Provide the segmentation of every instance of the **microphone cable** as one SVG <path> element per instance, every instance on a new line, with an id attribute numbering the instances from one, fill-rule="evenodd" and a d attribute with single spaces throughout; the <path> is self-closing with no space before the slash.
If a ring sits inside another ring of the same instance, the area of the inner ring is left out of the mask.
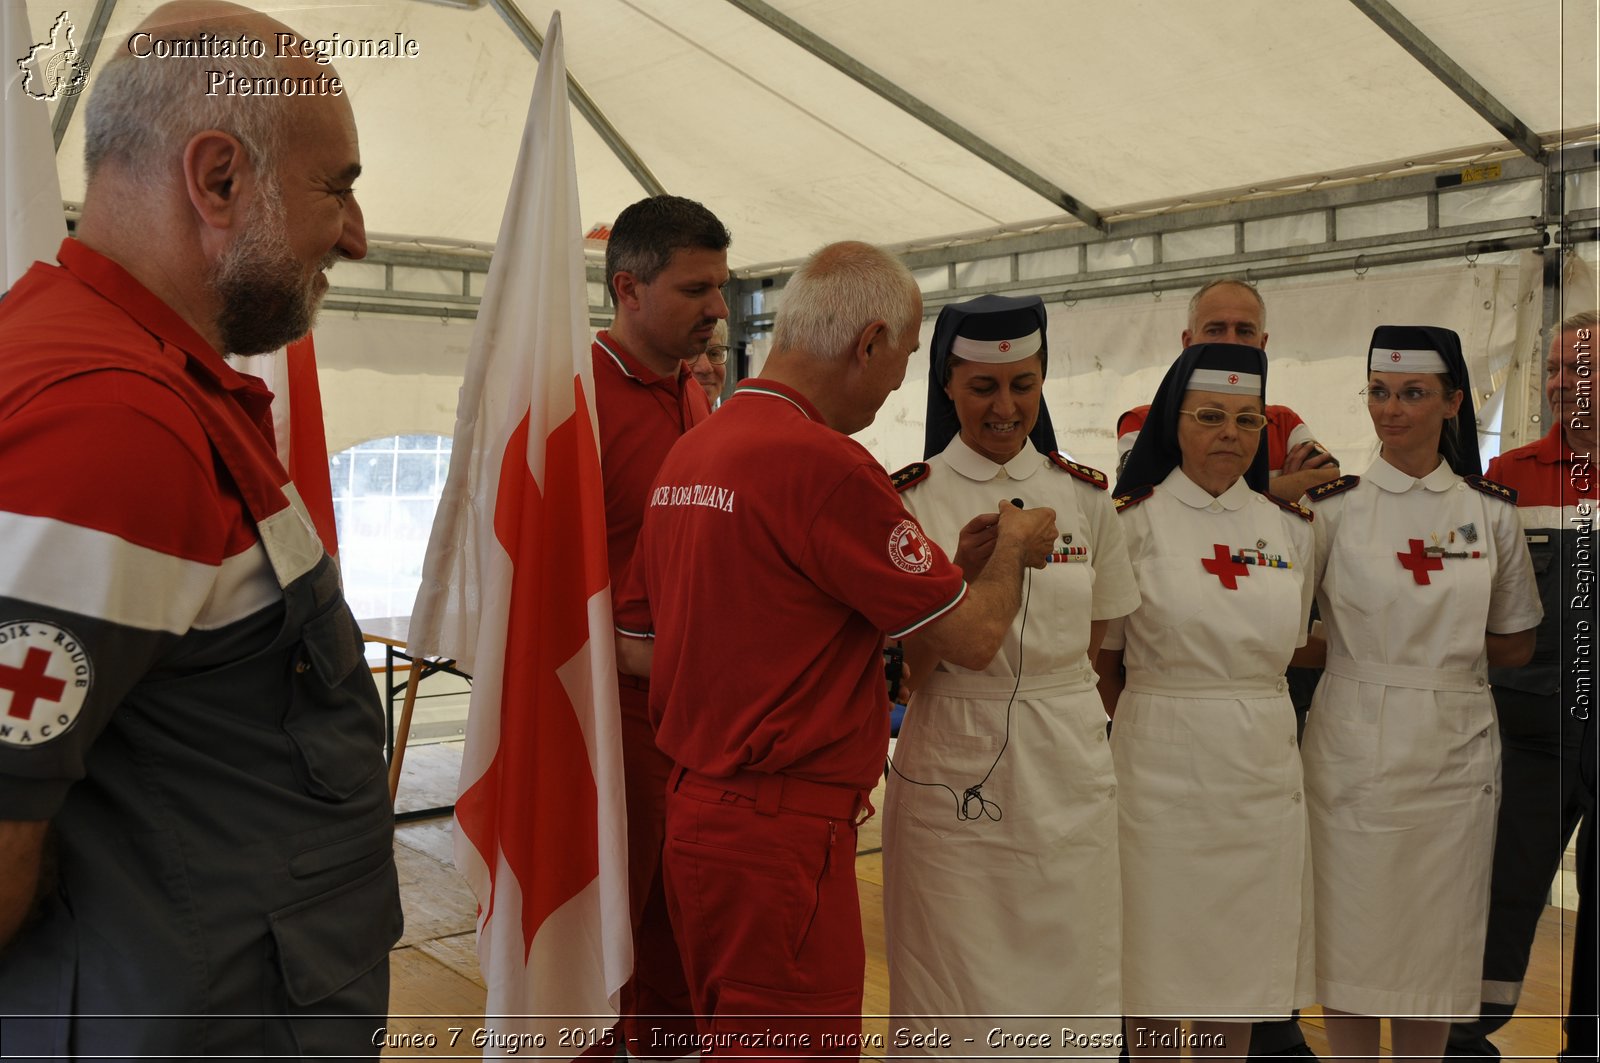
<path id="1" fill-rule="evenodd" d="M 1025 571 L 1024 595 L 1022 606 L 1022 621 L 1019 627 L 1018 655 L 1016 667 L 1016 680 L 1005 708 L 1005 725 L 1001 747 L 982 779 L 967 788 L 959 795 L 947 783 L 915 779 L 902 772 L 894 763 L 892 756 L 886 758 L 888 768 L 907 783 L 919 786 L 945 789 L 956 803 L 956 818 L 962 822 L 984 818 L 997 822 L 1003 818 L 1003 810 L 999 803 L 983 795 L 982 789 L 992 776 L 1008 746 L 1013 708 L 1023 674 L 1024 642 L 1033 571 L 1031 567 Z M 1020 501 L 1012 500 L 1020 507 Z"/>

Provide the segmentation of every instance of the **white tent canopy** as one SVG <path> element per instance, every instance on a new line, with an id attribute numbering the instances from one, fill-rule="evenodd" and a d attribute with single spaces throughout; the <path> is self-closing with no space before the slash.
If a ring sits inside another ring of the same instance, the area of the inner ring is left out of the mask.
<path id="1" fill-rule="evenodd" d="M 1564 311 L 1594 306 L 1592 261 L 1600 192 L 1595 170 L 1597 4 L 1587 0 L 951 0 L 574 0 L 562 9 L 569 74 L 587 102 L 573 105 L 584 221 L 607 225 L 625 205 L 658 188 L 706 202 L 734 231 L 735 330 L 755 371 L 785 269 L 828 240 L 859 238 L 904 249 L 930 307 L 990 290 L 1040 291 L 1050 303 L 1052 365 L 1047 391 L 1063 448 L 1093 465 L 1112 466 L 1116 414 L 1145 400 L 1177 348 L 1187 296 L 1204 276 L 1249 270 L 1269 302 L 1272 400 L 1296 406 L 1341 457 L 1368 443 L 1358 358 L 1377 322 L 1441 323 L 1463 333 L 1479 404 L 1504 402 L 1509 442 L 1542 433 L 1537 378 L 1541 330 Z M 341 43 L 415 41 L 415 58 L 338 58 L 356 112 L 365 169 L 357 189 L 374 242 L 368 263 L 340 265 L 317 336 L 332 448 L 405 432 L 449 433 L 473 313 L 510 176 L 549 0 L 255 0 L 307 36 Z M 39 40 L 65 8 L 94 72 L 156 0 L 25 0 Z M 890 467 L 920 457 L 925 364 L 917 365 L 863 440 Z M 69 98 L 53 104 L 64 197 L 82 199 L 82 109 Z M 604 290 L 591 270 L 594 321 L 604 321 Z"/>
<path id="2" fill-rule="evenodd" d="M 1234 190 L 1314 183 L 1330 175 L 1391 172 L 1411 160 L 1473 157 L 1508 145 L 1501 133 L 1361 9 L 1381 0 L 1007 0 L 977 5 L 946 0 L 701 0 L 576 0 L 563 10 L 571 75 L 663 189 L 711 204 L 735 233 L 734 268 L 798 259 L 823 242 L 846 237 L 893 244 L 1062 217 L 1066 209 L 812 54 L 764 21 L 785 18 L 942 119 L 1111 223 L 1133 210 L 1205 201 Z M 337 60 L 356 109 L 366 168 L 359 190 L 372 230 L 486 243 L 494 240 L 536 62 L 502 11 L 519 10 L 541 30 L 556 5 L 540 0 L 449 3 L 420 0 L 258 2 L 317 40 L 415 40 L 418 57 Z M 1479 107 L 1497 107 L 1548 141 L 1592 129 L 1597 124 L 1595 4 L 1568 0 L 1399 0 L 1393 10 L 1480 88 Z M 603 223 L 647 191 L 583 118 L 574 116 L 585 217 Z M 154 0 L 26 0 L 40 39 L 63 8 L 77 27 L 79 48 L 91 47 L 97 12 L 109 12 L 98 62 L 155 6 Z M 60 142 L 63 194 L 82 198 L 82 121 L 77 112 Z"/>

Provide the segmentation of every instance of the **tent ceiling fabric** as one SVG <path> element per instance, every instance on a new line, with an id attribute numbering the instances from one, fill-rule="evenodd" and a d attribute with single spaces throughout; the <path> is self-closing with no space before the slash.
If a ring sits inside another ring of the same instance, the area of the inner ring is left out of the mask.
<path id="1" fill-rule="evenodd" d="M 1104 215 L 1130 204 L 1202 198 L 1208 192 L 1430 156 L 1498 139 L 1496 131 L 1348 0 L 999 0 L 981 5 L 945 0 L 769 0 L 770 5 Z M 846 237 L 893 244 L 1059 217 L 1061 209 L 723 0 L 570 0 L 562 9 L 569 70 L 669 191 L 703 200 L 734 230 L 733 267 L 797 259 L 825 242 Z M 355 3 L 259 0 L 255 4 L 315 38 L 415 38 L 422 54 L 416 59 L 344 59 L 335 63 L 356 108 L 366 172 L 357 188 L 371 231 L 490 243 L 496 235 L 535 69 L 534 60 L 488 2 L 473 10 L 414 0 Z M 1518 118 L 1541 134 L 1596 126 L 1596 5 L 1565 0 L 1396 0 L 1395 7 Z M 585 223 L 609 221 L 643 190 L 589 126 L 573 115 Z M 40 40 L 63 8 L 82 34 L 91 23 L 94 0 L 27 0 L 31 25 Z M 59 149 L 64 196 L 81 200 L 82 108 Z M 155 0 L 121 0 L 107 35 L 116 40 L 156 6 Z M 528 21 L 542 31 L 556 5 L 547 0 L 519 0 Z"/>

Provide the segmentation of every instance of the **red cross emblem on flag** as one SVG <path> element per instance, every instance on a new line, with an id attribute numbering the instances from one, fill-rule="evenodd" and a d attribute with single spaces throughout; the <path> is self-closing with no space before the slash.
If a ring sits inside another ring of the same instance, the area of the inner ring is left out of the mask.
<path id="1" fill-rule="evenodd" d="M 1008 353 L 1011 349 L 1011 345 L 1010 341 L 1001 340 L 998 345 L 998 348 L 1001 353 Z"/>
<path id="2" fill-rule="evenodd" d="M 1202 564 L 1205 570 L 1218 577 L 1225 589 L 1237 590 L 1237 576 L 1249 576 L 1248 566 L 1232 559 L 1230 548 L 1222 544 L 1214 544 L 1214 558 L 1202 558 Z"/>

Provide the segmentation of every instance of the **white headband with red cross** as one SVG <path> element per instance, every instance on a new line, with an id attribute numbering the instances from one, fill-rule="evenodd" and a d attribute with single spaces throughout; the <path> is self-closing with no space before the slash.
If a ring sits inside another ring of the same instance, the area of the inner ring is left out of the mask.
<path id="1" fill-rule="evenodd" d="M 1392 348 L 1375 348 L 1371 349 L 1369 357 L 1369 371 L 1376 372 L 1442 374 L 1450 372 L 1441 354 L 1431 349 L 1396 350 Z"/>
<path id="2" fill-rule="evenodd" d="M 1003 364 L 1024 359 L 1038 352 L 1042 346 L 1042 330 L 1036 330 L 1029 334 L 1018 338 L 995 340 L 981 340 L 958 336 L 953 339 L 951 353 L 963 360 L 991 364 Z"/>
<path id="3" fill-rule="evenodd" d="M 1197 368 L 1192 373 L 1187 385 L 1188 389 L 1224 393 L 1260 396 L 1262 392 L 1262 378 L 1259 374 L 1230 370 Z"/>

